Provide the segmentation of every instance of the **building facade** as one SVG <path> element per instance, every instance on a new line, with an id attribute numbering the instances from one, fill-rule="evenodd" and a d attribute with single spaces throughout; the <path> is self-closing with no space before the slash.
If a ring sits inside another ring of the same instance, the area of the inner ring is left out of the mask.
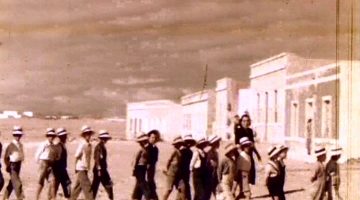
<path id="1" fill-rule="evenodd" d="M 216 134 L 224 139 L 228 139 L 232 138 L 233 134 L 233 121 L 234 117 L 237 113 L 238 107 L 238 95 L 239 83 L 234 80 L 230 78 L 224 78 L 217 81 L 216 83 L 215 96 L 216 94 L 215 107 L 215 119 L 213 123 L 213 133 Z"/>
<path id="2" fill-rule="evenodd" d="M 155 101 L 147 101 L 132 103 L 127 104 L 126 130 L 126 139 L 133 139 L 141 133 L 144 132 L 148 132 L 151 130 L 155 129 L 160 131 L 162 139 L 166 140 L 170 140 L 177 135 L 180 135 L 182 130 L 182 117 L 181 113 L 182 109 L 181 105 L 168 100 L 159 100 Z"/>
<path id="3" fill-rule="evenodd" d="M 183 122 L 182 131 L 183 134 L 192 134 L 195 139 L 199 139 L 207 136 L 212 133 L 214 118 L 215 120 L 215 94 L 214 90 L 205 90 L 191 94 L 181 97 L 182 115 Z"/>

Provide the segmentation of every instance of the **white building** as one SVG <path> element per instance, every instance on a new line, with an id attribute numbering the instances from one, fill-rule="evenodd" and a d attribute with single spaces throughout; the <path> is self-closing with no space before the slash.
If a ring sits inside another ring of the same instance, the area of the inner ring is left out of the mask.
<path id="1" fill-rule="evenodd" d="M 224 139 L 230 139 L 233 135 L 234 125 L 233 127 L 233 122 L 234 117 L 237 113 L 238 107 L 238 95 L 239 83 L 234 80 L 230 78 L 224 78 L 217 81 L 216 83 L 215 96 L 216 94 L 215 107 L 215 119 L 213 123 L 213 133 L 214 133 L 220 136 Z"/>
<path id="2" fill-rule="evenodd" d="M 6 119 L 11 118 L 20 119 L 22 116 L 16 111 L 2 111 L 4 112 L 0 114 L 0 119 Z"/>
<path id="3" fill-rule="evenodd" d="M 181 117 L 181 105 L 180 105 L 168 100 L 157 100 L 155 101 L 146 101 L 142 102 L 130 103 L 127 106 L 126 129 L 126 135 L 127 139 L 133 139 L 142 132 L 148 132 L 154 129 L 159 130 L 163 139 L 167 140 L 171 140 L 175 136 L 181 134 L 182 121 Z"/>
<path id="4" fill-rule="evenodd" d="M 24 116 L 30 118 L 34 117 L 34 113 L 31 111 L 25 111 L 21 114 Z"/>
<path id="5" fill-rule="evenodd" d="M 212 90 L 205 90 L 191 94 L 181 97 L 181 101 L 183 118 L 183 133 L 186 134 L 191 133 L 195 139 L 200 139 L 198 138 L 205 137 L 212 133 L 212 128 L 215 115 L 215 92 Z"/>

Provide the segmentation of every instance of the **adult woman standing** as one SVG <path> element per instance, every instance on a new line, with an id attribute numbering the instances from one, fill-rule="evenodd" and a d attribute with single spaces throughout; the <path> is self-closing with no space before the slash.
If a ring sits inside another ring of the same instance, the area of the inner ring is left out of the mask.
<path id="1" fill-rule="evenodd" d="M 237 144 L 238 145 L 241 138 L 247 137 L 253 144 L 252 148 L 252 152 L 250 153 L 251 157 L 252 168 L 251 168 L 249 176 L 249 183 L 253 185 L 255 185 L 256 176 L 255 163 L 253 156 L 253 153 L 255 153 L 257 157 L 258 160 L 261 161 L 261 157 L 255 146 L 254 132 L 253 131 L 250 127 L 251 123 L 251 120 L 249 115 L 248 114 L 244 114 L 244 116 L 243 114 L 236 125 L 235 123 L 235 128 L 234 132 L 235 136 L 235 144 Z"/>

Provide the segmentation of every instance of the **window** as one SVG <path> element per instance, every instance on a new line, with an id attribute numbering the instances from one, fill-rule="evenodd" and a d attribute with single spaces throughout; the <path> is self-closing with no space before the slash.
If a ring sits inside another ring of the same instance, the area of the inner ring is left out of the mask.
<path id="1" fill-rule="evenodd" d="M 328 138 L 332 136 L 331 124 L 332 118 L 332 107 L 331 105 L 332 101 L 331 96 L 326 96 L 322 98 L 322 102 L 321 121 L 321 136 L 325 138 Z"/>
<path id="2" fill-rule="evenodd" d="M 138 131 L 141 132 L 142 132 L 142 119 L 139 119 L 138 126 Z"/>
<path id="3" fill-rule="evenodd" d="M 299 121 L 299 106 L 297 101 L 292 101 L 291 106 L 291 122 L 290 124 L 291 136 L 296 137 L 300 136 L 299 135 L 298 133 L 299 127 L 298 125 Z"/>
<path id="4" fill-rule="evenodd" d="M 278 93 L 276 89 L 274 92 L 274 122 L 277 123 L 278 121 L 278 115 L 277 111 L 278 103 Z"/>
<path id="5" fill-rule="evenodd" d="M 132 132 L 133 130 L 133 119 L 131 117 L 129 127 L 129 131 Z"/>

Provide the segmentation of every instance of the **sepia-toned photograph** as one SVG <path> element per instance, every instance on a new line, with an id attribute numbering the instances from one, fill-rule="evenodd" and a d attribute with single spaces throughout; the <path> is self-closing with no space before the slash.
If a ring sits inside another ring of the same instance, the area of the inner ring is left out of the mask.
<path id="1" fill-rule="evenodd" d="M 85 0 L 0 0 L 0 199 L 9 200 L 248 200 L 360 200 L 360 2 L 355 0 Z"/>

